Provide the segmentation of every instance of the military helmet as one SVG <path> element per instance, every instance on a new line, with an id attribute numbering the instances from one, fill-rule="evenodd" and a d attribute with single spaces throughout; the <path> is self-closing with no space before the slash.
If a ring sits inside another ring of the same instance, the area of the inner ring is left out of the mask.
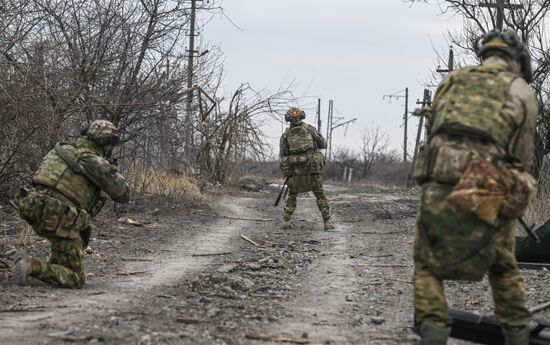
<path id="1" fill-rule="evenodd" d="M 101 147 L 118 144 L 120 140 L 120 135 L 118 130 L 115 125 L 111 122 L 107 120 L 96 120 L 86 125 L 87 124 L 83 124 L 80 130 L 80 133 Z"/>
<path id="2" fill-rule="evenodd" d="M 293 107 L 289 109 L 285 115 L 285 119 L 287 122 L 292 121 L 299 121 L 305 119 L 306 115 L 304 111 L 298 108 L 294 107 Z"/>
<path id="3" fill-rule="evenodd" d="M 509 56 L 521 64 L 521 72 L 525 80 L 530 83 L 532 79 L 531 56 L 527 48 L 523 43 L 515 32 L 511 30 L 500 31 L 495 29 L 485 34 L 482 38 L 482 45 L 477 52 L 478 57 L 484 59 L 489 52 L 499 51 Z"/>

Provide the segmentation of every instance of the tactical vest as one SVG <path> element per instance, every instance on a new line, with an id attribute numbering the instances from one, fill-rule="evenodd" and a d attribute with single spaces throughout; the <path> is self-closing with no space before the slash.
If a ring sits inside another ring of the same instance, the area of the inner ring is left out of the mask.
<path id="1" fill-rule="evenodd" d="M 503 149 L 508 150 L 508 146 L 517 126 L 511 117 L 503 111 L 510 85 L 517 76 L 501 67 L 487 66 L 476 66 L 457 71 L 451 77 L 449 84 L 438 99 L 434 100 L 434 117 L 431 126 L 431 135 L 435 135 L 441 132 L 462 136 L 475 137 L 492 141 L 500 145 Z"/>
<path id="2" fill-rule="evenodd" d="M 100 198 L 100 194 L 101 190 L 92 182 L 80 174 L 76 173 L 53 149 L 47 154 L 38 170 L 33 177 L 32 182 L 38 184 L 56 189 L 79 207 L 88 211 L 93 208 Z M 84 140 L 80 139 L 75 146 L 68 144 L 63 144 L 62 147 L 77 163 L 82 155 L 86 153 L 96 155 L 102 155 L 98 150 Z"/>
<path id="3" fill-rule="evenodd" d="M 298 126 L 291 127 L 287 128 L 286 133 L 286 138 L 288 143 L 290 155 L 304 153 L 311 150 L 315 150 L 315 144 L 314 139 L 308 129 L 308 125 L 304 123 Z"/>

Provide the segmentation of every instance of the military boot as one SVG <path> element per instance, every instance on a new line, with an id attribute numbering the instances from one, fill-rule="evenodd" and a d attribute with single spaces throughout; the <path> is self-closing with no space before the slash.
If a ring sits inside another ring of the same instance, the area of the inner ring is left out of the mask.
<path id="1" fill-rule="evenodd" d="M 335 227 L 333 223 L 330 219 L 326 219 L 328 220 L 324 220 L 324 230 L 331 230 L 335 229 Z"/>
<path id="2" fill-rule="evenodd" d="M 502 328 L 502 332 L 504 336 L 505 341 L 505 345 L 528 345 L 529 343 L 530 333 L 531 329 L 527 326 L 518 330 L 514 330 Z"/>
<path id="3" fill-rule="evenodd" d="M 11 283 L 17 285 L 27 285 L 27 280 L 32 271 L 31 258 L 23 252 L 19 252 L 16 256 L 13 270 L 10 279 Z"/>
<path id="4" fill-rule="evenodd" d="M 450 327 L 445 327 L 439 326 L 433 322 L 429 321 L 423 321 L 420 327 L 421 345 L 446 345 L 451 331 Z"/>

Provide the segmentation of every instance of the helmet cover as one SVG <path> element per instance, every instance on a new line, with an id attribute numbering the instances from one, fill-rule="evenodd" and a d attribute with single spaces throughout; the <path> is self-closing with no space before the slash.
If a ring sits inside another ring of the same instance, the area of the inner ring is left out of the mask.
<path id="1" fill-rule="evenodd" d="M 113 146 L 119 143 L 120 139 L 120 134 L 118 130 L 114 124 L 110 121 L 101 119 L 102 120 L 96 120 L 89 124 L 88 128 L 84 132 L 84 128 L 80 130 L 85 135 L 92 141 L 98 145 L 102 147 L 111 145 Z"/>
<path id="2" fill-rule="evenodd" d="M 531 56 L 527 48 L 523 43 L 515 32 L 511 30 L 499 31 L 501 30 L 492 30 L 484 35 L 482 38 L 482 46 L 477 52 L 478 57 L 484 59 L 488 53 L 496 51 L 502 52 L 520 63 L 521 67 L 521 72 L 525 80 L 530 83 L 532 80 Z"/>

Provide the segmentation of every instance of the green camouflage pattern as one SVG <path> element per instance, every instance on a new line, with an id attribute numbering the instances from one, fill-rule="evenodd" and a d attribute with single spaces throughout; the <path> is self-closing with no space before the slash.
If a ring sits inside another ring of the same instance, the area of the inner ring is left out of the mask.
<path id="1" fill-rule="evenodd" d="M 289 190 L 289 194 L 286 199 L 283 218 L 286 221 L 290 220 L 296 208 L 297 202 L 297 195 L 302 192 L 312 191 L 316 198 L 317 205 L 321 213 L 323 220 L 326 221 L 330 219 L 330 207 L 329 202 L 324 193 L 322 176 L 319 174 L 311 174 L 307 175 L 290 177 L 288 181 Z"/>
<path id="2" fill-rule="evenodd" d="M 492 290 L 495 307 L 495 315 L 498 321 L 506 328 L 520 328 L 526 326 L 531 318 L 531 314 L 525 306 L 525 286 L 514 255 L 515 239 L 515 231 L 513 222 L 508 222 L 500 226 L 495 236 L 495 257 L 489 269 L 489 280 Z M 430 264 L 425 261 L 425 256 L 421 254 L 424 249 L 419 227 L 417 227 L 414 245 L 414 260 L 415 264 L 414 275 L 414 292 L 415 324 L 419 325 L 425 321 L 431 321 L 436 323 L 449 325 L 451 321 L 448 314 L 448 308 L 445 297 L 442 280 L 434 275 L 430 268 Z M 462 220 L 467 222 L 468 218 Z"/>
<path id="3" fill-rule="evenodd" d="M 475 136 L 494 141 L 504 148 L 508 148 L 509 143 L 516 128 L 515 122 L 503 110 L 508 94 L 508 90 L 511 84 L 518 76 L 499 67 L 489 66 L 478 66 L 461 69 L 453 73 L 444 85 L 440 86 L 433 105 L 434 112 L 430 130 L 432 135 L 442 132 L 458 135 Z"/>
<path id="4" fill-rule="evenodd" d="M 453 190 L 453 186 L 441 184 L 431 183 L 424 185 L 420 211 L 417 221 L 418 232 L 423 246 L 415 248 L 415 257 L 424 262 L 435 276 L 440 279 L 480 281 L 496 259 L 495 238 L 497 229 L 466 210 L 449 201 L 448 197 Z"/>
<path id="5" fill-rule="evenodd" d="M 325 162 L 324 157 L 318 150 L 327 148 L 326 141 L 318 131 L 313 127 L 300 121 L 299 123 L 291 123 L 290 127 L 282 134 L 280 141 L 280 166 L 283 173 L 286 177 L 295 176 L 299 176 L 311 174 L 322 174 Z M 296 138 L 291 135 L 295 129 L 298 134 Z"/>
<path id="6" fill-rule="evenodd" d="M 81 138 L 74 144 L 63 144 L 62 148 L 78 163 L 85 172 L 87 177 L 83 176 L 72 170 L 62 158 L 53 149 L 48 153 L 32 179 L 32 183 L 53 188 L 61 193 L 78 207 L 89 211 L 94 208 L 95 204 L 101 201 L 100 191 L 106 192 L 114 201 L 124 203 L 129 201 L 129 187 L 123 176 L 117 172 L 116 168 L 102 157 L 103 153 L 99 146 L 86 138 Z"/>
<path id="7" fill-rule="evenodd" d="M 32 188 L 24 190 L 23 194 L 16 198 L 15 203 L 18 207 L 19 215 L 30 224 L 38 235 L 49 238 L 66 238 L 73 239 L 79 237 L 79 232 L 89 226 L 90 215 L 84 209 L 80 209 L 70 204 L 51 196 L 51 193 L 43 190 L 37 190 Z"/>
<path id="8" fill-rule="evenodd" d="M 288 127 L 285 132 L 286 138 L 288 145 L 289 151 L 291 155 L 303 153 L 315 149 L 315 144 L 313 136 L 310 133 L 309 128 L 308 130 L 309 125 L 305 123 L 298 124 L 300 125 Z"/>
<path id="9" fill-rule="evenodd" d="M 104 153 L 107 153 L 113 146 L 119 142 L 120 138 L 119 132 L 115 125 L 109 121 L 103 119 L 99 119 L 92 122 L 89 126 L 86 132 L 86 137 L 95 143 L 100 146 Z"/>
<path id="10" fill-rule="evenodd" d="M 325 221 L 330 220 L 330 208 L 328 200 L 324 194 L 323 189 L 323 181 L 322 174 L 325 162 L 324 157 L 318 150 L 327 148 L 327 143 L 321 134 L 313 127 L 302 122 L 294 123 L 292 121 L 290 126 L 282 135 L 280 141 L 280 165 L 284 175 L 288 178 L 289 194 L 286 199 L 284 210 L 284 220 L 289 221 L 296 208 L 297 198 L 297 194 L 305 192 L 312 191 L 317 199 L 317 205 Z M 302 136 L 296 139 L 289 139 L 289 133 L 293 133 L 294 130 Z M 298 153 L 292 153 L 300 151 L 305 147 L 309 148 L 306 151 Z M 302 147 L 302 149 L 296 149 L 296 147 Z"/>
<path id="11" fill-rule="evenodd" d="M 48 153 L 32 179 L 33 187 L 23 189 L 21 194 L 13 201 L 21 217 L 29 223 L 37 234 L 48 239 L 51 243 L 51 256 L 48 263 L 32 258 L 32 277 L 53 285 L 66 288 L 81 288 L 85 280 L 84 257 L 80 232 L 89 227 L 90 212 L 97 213 L 104 198 L 100 195 L 103 190 L 115 201 L 125 203 L 129 202 L 129 187 L 123 176 L 106 160 L 102 157 L 103 151 L 97 144 L 87 138 L 81 138 L 74 144 L 61 144 L 61 154 L 68 156 L 73 167 L 78 165 L 80 169 L 73 170 L 64 159 L 59 156 L 55 149 Z"/>
<path id="12" fill-rule="evenodd" d="M 30 276 L 49 284 L 63 288 L 82 288 L 85 282 L 85 266 L 84 253 L 80 237 L 73 239 L 49 239 L 51 243 L 51 253 L 49 261 L 45 262 L 32 258 L 31 264 L 32 268 Z"/>
<path id="13" fill-rule="evenodd" d="M 495 316 L 504 328 L 522 328 L 529 322 L 531 315 L 525 307 L 525 288 L 515 257 L 515 220 L 501 213 L 515 214 L 526 199 L 530 186 L 525 176 L 515 176 L 510 170 L 517 168 L 524 172 L 530 163 L 537 107 L 533 93 L 520 77 L 512 73 L 507 61 L 497 57 L 489 57 L 481 66 L 462 69 L 449 74 L 439 86 L 431 109 L 426 110 L 429 120 L 428 141 L 419 154 L 420 161 L 415 162 L 414 175 L 423 188 L 421 205 L 417 219 L 414 247 L 414 301 L 416 326 L 428 321 L 441 326 L 450 324 L 443 286 L 443 280 L 480 280 L 487 272 L 492 290 L 495 307 Z"/>

